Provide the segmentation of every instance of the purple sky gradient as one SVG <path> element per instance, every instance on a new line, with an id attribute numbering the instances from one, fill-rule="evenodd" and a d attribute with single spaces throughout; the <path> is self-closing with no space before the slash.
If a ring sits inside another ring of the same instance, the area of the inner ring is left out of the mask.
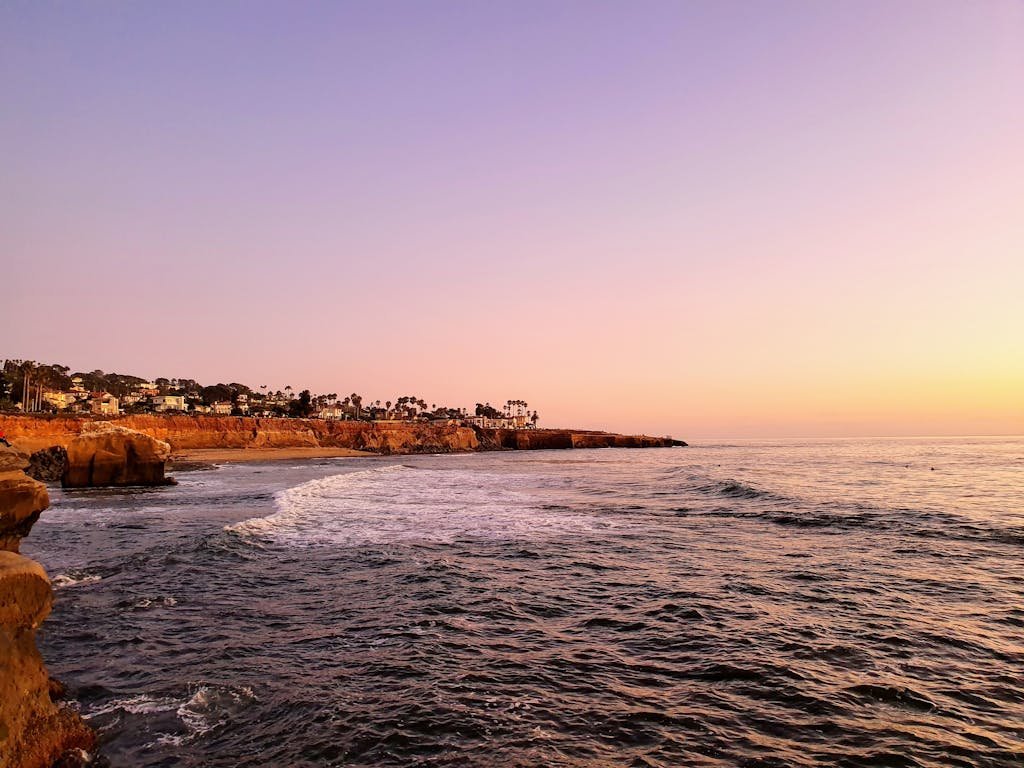
<path id="1" fill-rule="evenodd" d="M 544 423 L 695 436 L 749 435 L 1022 433 L 1024 422 L 1024 4 L 1016 2 L 808 2 L 293 3 L 5 3 L 0 9 L 0 142 L 0 253 L 6 321 L 0 331 L 0 355 L 142 374 L 297 387 L 386 399 L 409 393 L 456 406 L 521 397 L 540 409 Z"/>

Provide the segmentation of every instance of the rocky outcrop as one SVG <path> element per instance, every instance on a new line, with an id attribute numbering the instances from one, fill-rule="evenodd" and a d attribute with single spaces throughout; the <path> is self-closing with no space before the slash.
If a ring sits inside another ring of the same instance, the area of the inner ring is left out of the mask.
<path id="1" fill-rule="evenodd" d="M 46 573 L 39 564 L 18 554 L 18 545 L 49 502 L 46 487 L 12 466 L 27 465 L 26 457 L 0 445 L 0 467 L 8 468 L 0 474 L 0 768 L 48 768 L 61 760 L 70 760 L 75 751 L 92 749 L 96 738 L 75 711 L 53 700 L 51 682 L 35 643 L 35 632 L 52 608 L 53 594 Z"/>
<path id="2" fill-rule="evenodd" d="M 29 465 L 27 457 L 15 449 L 0 445 L 0 550 L 18 553 L 21 538 L 25 537 L 38 518 L 42 510 L 48 506 L 49 500 L 45 485 L 26 476 L 22 470 Z"/>
<path id="3" fill-rule="evenodd" d="M 68 457 L 66 448 L 56 445 L 33 452 L 29 459 L 29 464 L 25 471 L 31 478 L 44 482 L 59 482 L 66 470 Z"/>
<path id="4" fill-rule="evenodd" d="M 164 475 L 166 462 L 170 456 L 170 445 L 143 433 L 107 422 L 95 422 L 89 430 L 70 441 L 67 447 L 67 461 L 65 470 L 61 478 L 62 485 L 67 488 L 150 485 L 162 485 L 168 482 Z"/>
<path id="5" fill-rule="evenodd" d="M 590 431 L 556 430 L 524 430 L 478 429 L 477 433 L 484 450 L 534 450 L 612 448 L 644 448 L 686 446 L 685 442 L 666 437 L 636 436 Z"/>
<path id="6" fill-rule="evenodd" d="M 669 438 L 637 436 L 578 430 L 510 430 L 476 429 L 451 423 L 331 421 L 294 419 L 171 415 L 126 416 L 107 422 L 68 417 L 35 418 L 30 416 L 0 416 L 0 426 L 19 447 L 37 449 L 46 445 L 70 446 L 72 442 L 99 424 L 113 424 L 140 432 L 169 444 L 173 452 L 194 449 L 305 447 L 346 448 L 387 454 L 464 452 L 480 450 L 520 450 L 607 447 L 659 447 L 686 444 Z"/>

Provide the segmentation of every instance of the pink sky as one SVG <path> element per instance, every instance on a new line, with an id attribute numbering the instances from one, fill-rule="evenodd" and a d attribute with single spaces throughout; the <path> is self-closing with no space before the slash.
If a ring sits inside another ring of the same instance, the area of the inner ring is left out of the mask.
<path id="1" fill-rule="evenodd" d="M 0 136 L 7 150 L 0 190 L 0 241 L 6 321 L 0 331 L 0 355 L 120 372 L 298 387 L 384 399 L 409 394 L 452 405 L 523 398 L 541 412 L 543 425 L 592 427 L 684 437 L 1024 433 L 1024 6 L 1017 2 L 806 3 L 304 4 L 46 6 L 17 2 L 0 8 Z"/>

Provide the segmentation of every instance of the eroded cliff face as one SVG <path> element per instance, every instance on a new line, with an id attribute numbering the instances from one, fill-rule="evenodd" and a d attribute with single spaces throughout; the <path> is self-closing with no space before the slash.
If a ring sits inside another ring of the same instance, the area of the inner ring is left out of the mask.
<path id="1" fill-rule="evenodd" d="M 8 469 L 0 473 L 0 768 L 48 768 L 60 759 L 69 759 L 75 751 L 93 749 L 95 737 L 75 711 L 52 700 L 49 677 L 35 643 L 35 632 L 52 608 L 53 594 L 47 575 L 39 564 L 17 553 L 19 545 L 49 501 L 45 485 L 27 477 L 20 469 L 28 464 L 25 457 L 12 449 L 0 445 L 0 466 Z"/>
<path id="2" fill-rule="evenodd" d="M 419 422 L 373 422 L 231 417 L 150 415 L 120 417 L 111 423 L 144 433 L 169 444 L 172 450 L 295 447 L 345 448 L 387 454 L 464 452 L 482 450 L 523 450 L 613 447 L 659 447 L 686 444 L 669 438 L 620 435 L 608 433 L 570 430 L 510 430 L 478 429 L 454 425 Z M 0 426 L 21 449 L 33 451 L 55 445 L 67 446 L 95 422 L 85 418 L 40 418 L 16 416 L 0 416 Z"/>
<path id="3" fill-rule="evenodd" d="M 144 433 L 108 422 L 94 422 L 88 429 L 69 441 L 66 450 L 66 460 L 61 482 L 64 487 L 70 488 L 150 485 L 160 485 L 167 482 L 164 475 L 165 463 L 170 457 L 171 449 L 169 444 Z"/>
<path id="4" fill-rule="evenodd" d="M 21 539 L 26 536 L 40 514 L 50 503 L 45 485 L 26 476 L 23 471 L 29 464 L 28 457 L 17 450 L 0 445 L 0 550 L 18 553 Z"/>
<path id="5" fill-rule="evenodd" d="M 0 417 L 0 429 L 4 429 L 12 442 L 23 450 L 34 451 L 56 445 L 67 448 L 71 457 L 73 442 L 93 429 L 92 425 L 108 423 L 140 432 L 169 444 L 172 451 L 203 449 L 311 447 L 346 448 L 384 454 L 403 453 L 439 453 L 473 451 L 480 448 L 474 429 L 452 425 L 435 425 L 419 422 L 334 422 L 318 420 L 197 416 L 130 416 L 103 422 L 92 421 L 87 418 L 39 418 L 15 415 Z"/>

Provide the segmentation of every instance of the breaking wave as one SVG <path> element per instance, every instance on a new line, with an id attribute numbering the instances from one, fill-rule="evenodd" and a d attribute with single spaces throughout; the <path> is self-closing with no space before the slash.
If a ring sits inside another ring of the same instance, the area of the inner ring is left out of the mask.
<path id="1" fill-rule="evenodd" d="M 276 511 L 271 515 L 249 519 L 224 527 L 227 533 L 296 546 L 332 545 L 349 547 L 384 544 L 451 543 L 462 539 L 519 540 L 600 532 L 622 525 L 606 517 L 551 506 L 529 492 L 524 476 L 474 471 L 419 469 L 400 464 L 366 470 L 348 472 L 312 480 L 278 493 L 275 498 Z"/>
<path id="2" fill-rule="evenodd" d="M 51 584 L 54 590 L 56 590 L 83 585 L 100 581 L 103 578 L 98 574 L 85 570 L 72 570 L 52 577 Z"/>
<path id="3" fill-rule="evenodd" d="M 203 684 L 190 684 L 183 696 L 141 694 L 113 700 L 83 714 L 101 733 L 117 728 L 129 727 L 135 730 L 149 729 L 155 738 L 151 745 L 167 745 L 178 746 L 228 724 L 233 716 L 257 700 L 251 688 L 247 686 L 234 687 Z"/>

